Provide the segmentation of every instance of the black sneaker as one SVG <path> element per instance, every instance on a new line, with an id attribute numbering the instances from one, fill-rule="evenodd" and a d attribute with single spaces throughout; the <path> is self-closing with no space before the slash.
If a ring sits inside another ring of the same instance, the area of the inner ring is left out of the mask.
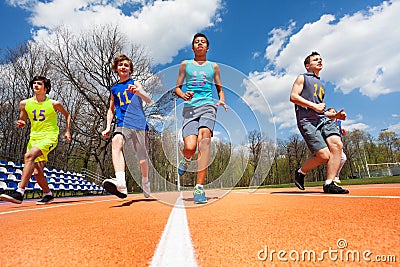
<path id="1" fill-rule="evenodd" d="M 50 195 L 45 195 L 43 199 L 42 199 L 35 203 L 38 205 L 48 204 L 49 203 L 53 201 L 54 200 L 54 196 Z"/>
<path id="2" fill-rule="evenodd" d="M 332 181 L 330 184 L 325 184 L 323 185 L 323 189 L 324 193 L 333 194 L 347 194 L 350 192 L 346 189 L 343 189 L 343 188 L 337 185 Z"/>
<path id="3" fill-rule="evenodd" d="M 295 173 L 295 180 L 294 182 L 297 187 L 301 190 L 305 190 L 304 183 L 304 181 L 305 175 L 301 173 L 296 170 Z"/>
<path id="4" fill-rule="evenodd" d="M 17 191 L 14 191 L 8 194 L 2 194 L 0 195 L 0 199 L 17 204 L 21 204 L 23 200 L 23 195 L 21 193 Z"/>

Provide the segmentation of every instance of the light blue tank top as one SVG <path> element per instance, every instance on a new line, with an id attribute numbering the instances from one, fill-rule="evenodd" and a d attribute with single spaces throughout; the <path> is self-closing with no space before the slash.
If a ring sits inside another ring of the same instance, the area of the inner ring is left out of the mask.
<path id="1" fill-rule="evenodd" d="M 186 73 L 185 77 L 186 81 L 186 92 L 194 92 L 193 98 L 189 101 L 184 101 L 184 107 L 197 107 L 206 104 L 214 104 L 212 93 L 212 89 L 214 76 L 214 72 L 213 63 L 208 60 L 204 65 L 200 66 L 196 65 L 192 60 L 187 60 L 186 65 Z"/>

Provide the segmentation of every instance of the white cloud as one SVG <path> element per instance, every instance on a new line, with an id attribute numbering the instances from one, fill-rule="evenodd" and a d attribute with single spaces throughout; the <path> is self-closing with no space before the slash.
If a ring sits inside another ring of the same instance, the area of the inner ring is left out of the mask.
<path id="1" fill-rule="evenodd" d="M 297 75 L 304 72 L 303 59 L 312 51 L 319 51 L 323 56 L 325 68 L 322 73 L 323 79 L 334 84 L 336 90 L 347 94 L 354 90 L 359 90 L 362 94 L 374 99 L 380 95 L 400 91 L 398 84 L 398 79 L 400 56 L 399 50 L 400 44 L 400 30 L 399 26 L 400 0 L 386 1 L 379 6 L 337 19 L 332 15 L 322 15 L 318 21 L 306 24 L 296 33 L 292 34 L 295 21 L 289 25 L 287 29 L 275 29 L 270 32 L 271 37 L 265 55 L 270 63 L 264 72 L 255 72 L 248 74 L 267 99 L 270 105 L 279 129 L 292 128 L 295 123 L 293 105 L 288 101 L 291 87 Z M 246 89 L 245 98 L 253 107 L 268 114 L 264 106 L 257 106 L 257 89 L 250 87 Z M 360 123 L 349 125 L 350 128 L 367 129 L 368 125 Z"/>
<path id="2" fill-rule="evenodd" d="M 400 123 L 392 125 L 391 124 L 388 128 L 388 131 L 392 132 L 396 132 L 396 133 L 400 134 Z"/>
<path id="3" fill-rule="evenodd" d="M 342 129 L 343 127 L 346 131 L 361 130 L 371 130 L 371 127 L 368 125 L 362 122 L 363 120 L 363 116 L 360 114 L 356 114 L 355 118 L 347 118 L 346 120 L 342 121 Z"/>
<path id="4" fill-rule="evenodd" d="M 127 1 L 81 0 L 57 0 L 42 2 L 35 0 L 9 0 L 10 4 L 20 6 L 31 12 L 30 22 L 37 30 L 33 35 L 42 38 L 46 36 L 57 26 L 66 25 L 72 32 L 80 33 L 85 26 L 89 27 L 100 24 L 117 24 L 122 32 L 126 34 L 131 41 L 146 48 L 149 55 L 153 58 L 155 63 L 165 64 L 171 61 L 173 56 L 177 55 L 178 51 L 189 44 L 194 33 L 200 31 L 221 21 L 218 13 L 221 8 L 221 0 L 210 0 L 206 1 L 188 0 L 162 1 L 146 0 Z M 132 9 L 131 14 L 124 14 L 123 10 L 128 4 Z"/>

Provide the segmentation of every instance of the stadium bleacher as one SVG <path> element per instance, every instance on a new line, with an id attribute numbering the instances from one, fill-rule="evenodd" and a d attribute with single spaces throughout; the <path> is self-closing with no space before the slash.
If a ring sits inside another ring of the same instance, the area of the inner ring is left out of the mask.
<path id="1" fill-rule="evenodd" d="M 93 182 L 87 180 L 83 175 L 79 173 L 45 167 L 44 170 L 46 179 L 52 192 L 56 197 L 67 196 L 73 196 L 95 194 L 103 194 L 104 190 L 103 187 L 98 185 Z M 18 184 L 21 180 L 23 165 L 22 163 L 12 161 L 0 160 L 0 193 L 7 193 L 17 188 Z M 32 175 L 26 188 L 25 198 L 35 198 L 35 193 L 37 193 L 38 197 L 42 197 L 42 189 L 37 181 L 36 177 Z"/>

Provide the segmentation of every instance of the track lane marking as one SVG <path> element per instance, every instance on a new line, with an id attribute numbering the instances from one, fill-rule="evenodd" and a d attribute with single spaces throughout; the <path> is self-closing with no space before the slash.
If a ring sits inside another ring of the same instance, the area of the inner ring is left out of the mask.
<path id="1" fill-rule="evenodd" d="M 332 197 L 353 198 L 372 198 L 393 199 L 400 199 L 400 196 L 364 196 L 360 195 L 338 194 L 326 194 L 321 192 L 320 194 L 318 193 L 291 193 L 295 191 L 286 192 L 288 193 L 282 192 L 278 192 L 280 193 L 274 192 L 259 192 L 251 193 L 244 191 L 237 191 L 233 193 L 242 194 L 246 194 L 253 195 L 251 194 L 258 195 L 269 195 L 290 196 L 295 196 L 316 197 Z"/>
<path id="2" fill-rule="evenodd" d="M 151 267 L 162 266 L 181 267 L 196 267 L 197 263 L 195 257 L 194 249 L 192 244 L 185 207 L 183 202 L 182 193 L 180 193 L 168 219 L 168 221 L 163 231 L 160 241 L 157 246 L 155 253 L 150 264 Z"/>
<path id="3" fill-rule="evenodd" d="M 116 199 L 105 199 L 107 200 L 88 201 L 83 200 L 84 202 L 73 203 L 69 204 L 60 204 L 56 205 L 48 204 L 47 206 L 43 207 L 32 208 L 16 210 L 1 212 L 0 211 L 0 215 L 10 214 L 15 213 L 30 211 L 41 210 L 56 208 L 64 207 L 69 206 L 73 206 L 87 204 L 105 202 L 118 200 Z M 54 202 L 54 204 L 57 204 L 57 202 Z"/>

